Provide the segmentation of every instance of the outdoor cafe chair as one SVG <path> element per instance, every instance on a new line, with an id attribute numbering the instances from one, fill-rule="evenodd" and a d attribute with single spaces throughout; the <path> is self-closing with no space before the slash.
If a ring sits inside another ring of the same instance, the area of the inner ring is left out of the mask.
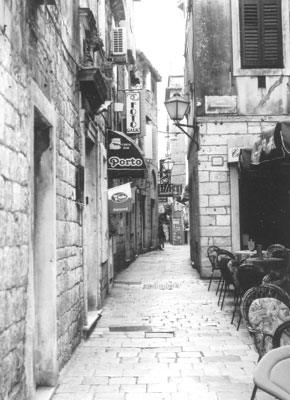
<path id="1" fill-rule="evenodd" d="M 263 283 L 271 283 L 282 288 L 290 297 L 290 276 L 285 276 L 278 280 L 276 275 L 272 270 L 269 274 L 265 275 L 263 279 Z"/>
<path id="2" fill-rule="evenodd" d="M 275 252 L 280 251 L 284 251 L 286 249 L 284 245 L 280 244 L 272 244 L 268 246 L 266 251 L 267 251 L 268 256 L 273 257 L 275 253 Z"/>
<path id="3" fill-rule="evenodd" d="M 254 372 L 254 379 L 255 387 L 260 389 L 280 400 L 290 400 L 290 381 L 289 377 L 290 365 L 290 345 L 288 346 L 281 347 L 272 350 L 264 356 L 258 364 Z M 256 397 L 252 397 L 253 400 Z M 257 393 L 255 391 L 254 395 Z"/>
<path id="4" fill-rule="evenodd" d="M 251 400 L 255 399 L 256 392 L 258 388 L 276 397 L 281 400 L 290 400 L 290 382 L 289 378 L 290 362 L 290 320 L 288 320 L 278 326 L 274 333 L 272 343 L 274 348 L 268 352 L 259 362 L 254 372 L 254 388 L 252 394 Z M 283 349 L 278 350 L 276 349 L 283 347 Z"/>
<path id="5" fill-rule="evenodd" d="M 272 284 L 266 284 L 258 287 L 254 287 L 248 290 L 242 298 L 241 311 L 249 332 L 253 339 L 256 350 L 258 353 L 258 363 L 274 346 L 274 338 L 276 338 L 275 346 L 281 345 L 281 340 L 277 338 L 279 326 L 290 320 L 290 296 L 280 288 Z M 255 384 L 252 393 L 251 400 L 255 399 L 255 395 L 257 388 Z"/>
<path id="6" fill-rule="evenodd" d="M 209 291 L 212 283 L 212 281 L 217 270 L 218 272 L 219 270 L 219 268 L 217 262 L 217 256 L 219 249 L 219 247 L 215 246 L 209 246 L 207 250 L 207 255 L 209 260 L 211 264 L 212 269 L 208 287 L 208 291 Z M 217 290 L 216 294 L 218 292 L 219 286 L 218 285 Z M 219 278 L 218 281 L 219 282 L 220 282 Z"/>
<path id="7" fill-rule="evenodd" d="M 290 309 L 290 296 L 281 288 L 273 284 L 269 283 L 268 284 L 264 284 L 257 287 L 253 287 L 246 291 L 242 298 L 240 308 L 241 315 L 244 322 L 249 332 L 253 331 L 253 327 L 250 325 L 249 318 L 249 310 L 251 305 L 254 300 L 261 298 L 272 298 L 280 300 L 283 303 Z"/>
<path id="8" fill-rule="evenodd" d="M 260 286 L 262 283 L 263 278 L 265 274 L 261 270 L 259 266 L 246 263 L 248 264 L 243 264 L 239 266 L 235 269 L 233 269 L 233 278 L 235 282 L 236 292 L 236 299 L 235 303 L 232 317 L 231 324 L 233 324 L 234 318 L 237 310 L 241 302 L 242 297 L 247 290 L 253 287 Z M 238 321 L 237 330 L 239 330 L 241 319 L 241 313 Z"/>
<path id="9" fill-rule="evenodd" d="M 250 330 L 253 335 L 256 349 L 259 355 L 259 359 L 264 356 L 267 352 L 273 348 L 273 337 L 275 332 L 279 325 L 290 319 L 290 303 L 286 304 L 277 298 L 265 297 L 263 298 L 255 299 L 251 304 L 249 309 L 248 316 Z"/>
<path id="10" fill-rule="evenodd" d="M 217 264 L 221 272 L 220 281 L 219 286 L 220 284 L 220 292 L 218 301 L 218 305 L 221 304 L 221 310 L 223 307 L 225 296 L 229 289 L 229 288 L 231 284 L 235 288 L 233 279 L 229 269 L 227 265 L 229 261 L 234 260 L 235 260 L 235 258 L 233 254 L 227 250 L 223 249 L 218 250 L 217 259 Z"/>
<path id="11" fill-rule="evenodd" d="M 283 346 L 290 345 L 290 320 L 287 320 L 278 326 L 278 327 L 275 331 L 273 338 L 273 348 L 275 348 Z"/>

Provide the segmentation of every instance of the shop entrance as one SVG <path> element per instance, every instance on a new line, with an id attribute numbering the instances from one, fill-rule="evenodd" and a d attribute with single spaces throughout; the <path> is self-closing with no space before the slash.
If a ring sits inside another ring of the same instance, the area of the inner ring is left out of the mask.
<path id="1" fill-rule="evenodd" d="M 240 226 L 241 248 L 247 248 L 248 237 L 253 237 L 256 243 L 262 244 L 265 250 L 270 244 L 277 243 L 282 244 L 288 248 L 290 247 L 290 162 L 285 160 L 279 160 L 252 167 L 246 170 L 241 170 L 239 174 L 240 221 Z"/>

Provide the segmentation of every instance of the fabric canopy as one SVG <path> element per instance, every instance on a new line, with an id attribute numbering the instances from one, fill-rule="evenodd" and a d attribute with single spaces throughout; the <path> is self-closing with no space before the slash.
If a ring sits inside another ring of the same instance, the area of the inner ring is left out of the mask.
<path id="1" fill-rule="evenodd" d="M 255 143 L 251 153 L 251 164 L 258 165 L 262 163 L 273 161 L 273 160 L 285 158 L 286 154 L 290 154 L 290 120 L 285 122 L 278 122 L 274 128 L 266 132 L 262 133 L 260 139 Z"/>
<path id="2" fill-rule="evenodd" d="M 241 170 L 246 170 L 255 169 L 255 166 L 271 162 L 275 160 L 283 159 L 290 154 L 290 121 L 286 121 L 284 122 L 278 122 L 274 128 L 265 132 L 261 133 L 260 138 L 254 145 L 251 149 L 245 148 L 240 149 L 239 161 L 239 165 Z"/>
<path id="3" fill-rule="evenodd" d="M 113 178 L 125 177 L 144 178 L 145 176 L 145 171 L 147 170 L 145 161 L 141 150 L 134 141 L 122 132 L 108 130 L 108 170 L 111 174 Z"/>

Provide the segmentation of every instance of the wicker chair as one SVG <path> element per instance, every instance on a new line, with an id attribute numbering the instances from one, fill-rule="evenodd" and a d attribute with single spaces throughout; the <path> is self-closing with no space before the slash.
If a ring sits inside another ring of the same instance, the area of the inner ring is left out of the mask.
<path id="1" fill-rule="evenodd" d="M 235 260 L 235 258 L 233 254 L 227 250 L 223 249 L 218 250 L 217 259 L 217 264 L 221 272 L 221 275 L 219 284 L 220 288 L 220 292 L 218 301 L 218 305 L 221 304 L 221 310 L 223 307 L 225 296 L 229 289 L 230 285 L 233 285 L 234 289 L 235 288 L 234 281 L 233 281 L 231 273 L 227 265 L 231 260 Z"/>
<path id="2" fill-rule="evenodd" d="M 257 388 L 261 389 L 281 400 L 290 400 L 290 382 L 289 378 L 290 360 L 290 320 L 288 320 L 278 326 L 274 333 L 272 342 L 273 346 L 273 350 L 269 351 L 259 362 L 254 372 L 254 382 L 255 384 L 251 399 L 254 400 Z M 287 346 L 285 348 L 277 350 L 277 349 L 283 346 Z M 274 383 L 271 378 L 274 374 Z M 278 367 L 278 364 L 280 367 L 282 363 L 282 368 Z M 285 364 L 284 360 L 286 361 L 287 365 Z"/>
<path id="3" fill-rule="evenodd" d="M 290 345 L 290 321 L 288 320 L 286 321 L 280 325 L 278 327 L 275 331 L 273 338 L 273 348 L 276 348 L 287 345 Z"/>
<path id="4" fill-rule="evenodd" d="M 274 345 L 274 341 L 275 333 L 279 326 L 289 319 L 290 322 L 290 297 L 284 290 L 277 286 L 272 284 L 267 284 L 249 289 L 243 296 L 241 304 L 241 312 L 249 332 L 253 338 L 256 349 L 258 353 L 258 363 L 262 358 L 262 357 L 272 349 Z M 257 387 L 255 384 L 252 394 L 251 400 L 255 398 Z"/>
<path id="5" fill-rule="evenodd" d="M 280 244 L 272 244 L 267 247 L 267 252 L 268 256 L 273 256 L 273 252 L 274 253 L 277 251 L 284 251 L 286 249 L 284 245 Z"/>
<path id="6" fill-rule="evenodd" d="M 253 287 L 260 286 L 264 277 L 265 273 L 261 270 L 259 266 L 246 263 L 248 264 L 243 264 L 238 267 L 235 272 L 233 271 L 234 275 L 233 279 L 235 280 L 236 284 L 237 292 L 235 304 L 233 313 L 231 323 L 233 323 L 236 311 L 240 305 L 242 297 L 246 292 L 248 290 Z M 239 330 L 241 319 L 241 313 L 238 321 L 237 330 Z"/>
<path id="7" fill-rule="evenodd" d="M 249 309 L 251 304 L 255 299 L 267 297 L 268 298 L 275 298 L 279 300 L 285 304 L 290 308 L 290 296 L 281 288 L 273 284 L 269 283 L 270 284 L 264 284 L 257 287 L 253 287 L 246 291 L 242 298 L 240 308 L 241 314 L 244 321 L 248 330 L 251 331 L 252 327 L 250 326 L 248 312 L 249 314 Z"/>
<path id="8" fill-rule="evenodd" d="M 217 264 L 217 256 L 219 249 L 220 251 L 219 247 L 215 246 L 209 246 L 207 250 L 207 255 L 211 264 L 212 270 L 210 278 L 208 287 L 208 291 L 209 291 L 211 286 L 214 275 L 216 271 L 219 271 L 219 268 Z M 218 285 L 217 290 L 216 294 L 218 292 L 219 286 Z M 220 282 L 220 280 L 217 281 Z"/>
<path id="9" fill-rule="evenodd" d="M 270 272 L 275 276 L 276 276 L 276 279 L 282 278 L 285 274 L 287 275 L 286 269 L 287 269 L 289 262 L 289 250 L 284 247 L 286 246 L 279 244 L 271 244 L 267 249 L 267 256 L 270 257 L 282 258 L 284 261 L 280 268 L 278 270 L 275 268 L 276 269 Z"/>

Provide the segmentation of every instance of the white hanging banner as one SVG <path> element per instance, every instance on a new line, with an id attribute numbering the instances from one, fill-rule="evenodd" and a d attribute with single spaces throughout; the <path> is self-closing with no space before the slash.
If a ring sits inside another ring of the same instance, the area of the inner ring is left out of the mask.
<path id="1" fill-rule="evenodd" d="M 116 213 L 131 212 L 132 210 L 132 191 L 130 182 L 125 184 L 121 185 L 108 189 L 108 199 L 109 213 Z"/>
<path id="2" fill-rule="evenodd" d="M 129 134 L 140 134 L 141 132 L 141 114 L 140 110 L 141 106 L 140 91 L 127 91 L 125 92 L 126 100 L 126 133 Z"/>

